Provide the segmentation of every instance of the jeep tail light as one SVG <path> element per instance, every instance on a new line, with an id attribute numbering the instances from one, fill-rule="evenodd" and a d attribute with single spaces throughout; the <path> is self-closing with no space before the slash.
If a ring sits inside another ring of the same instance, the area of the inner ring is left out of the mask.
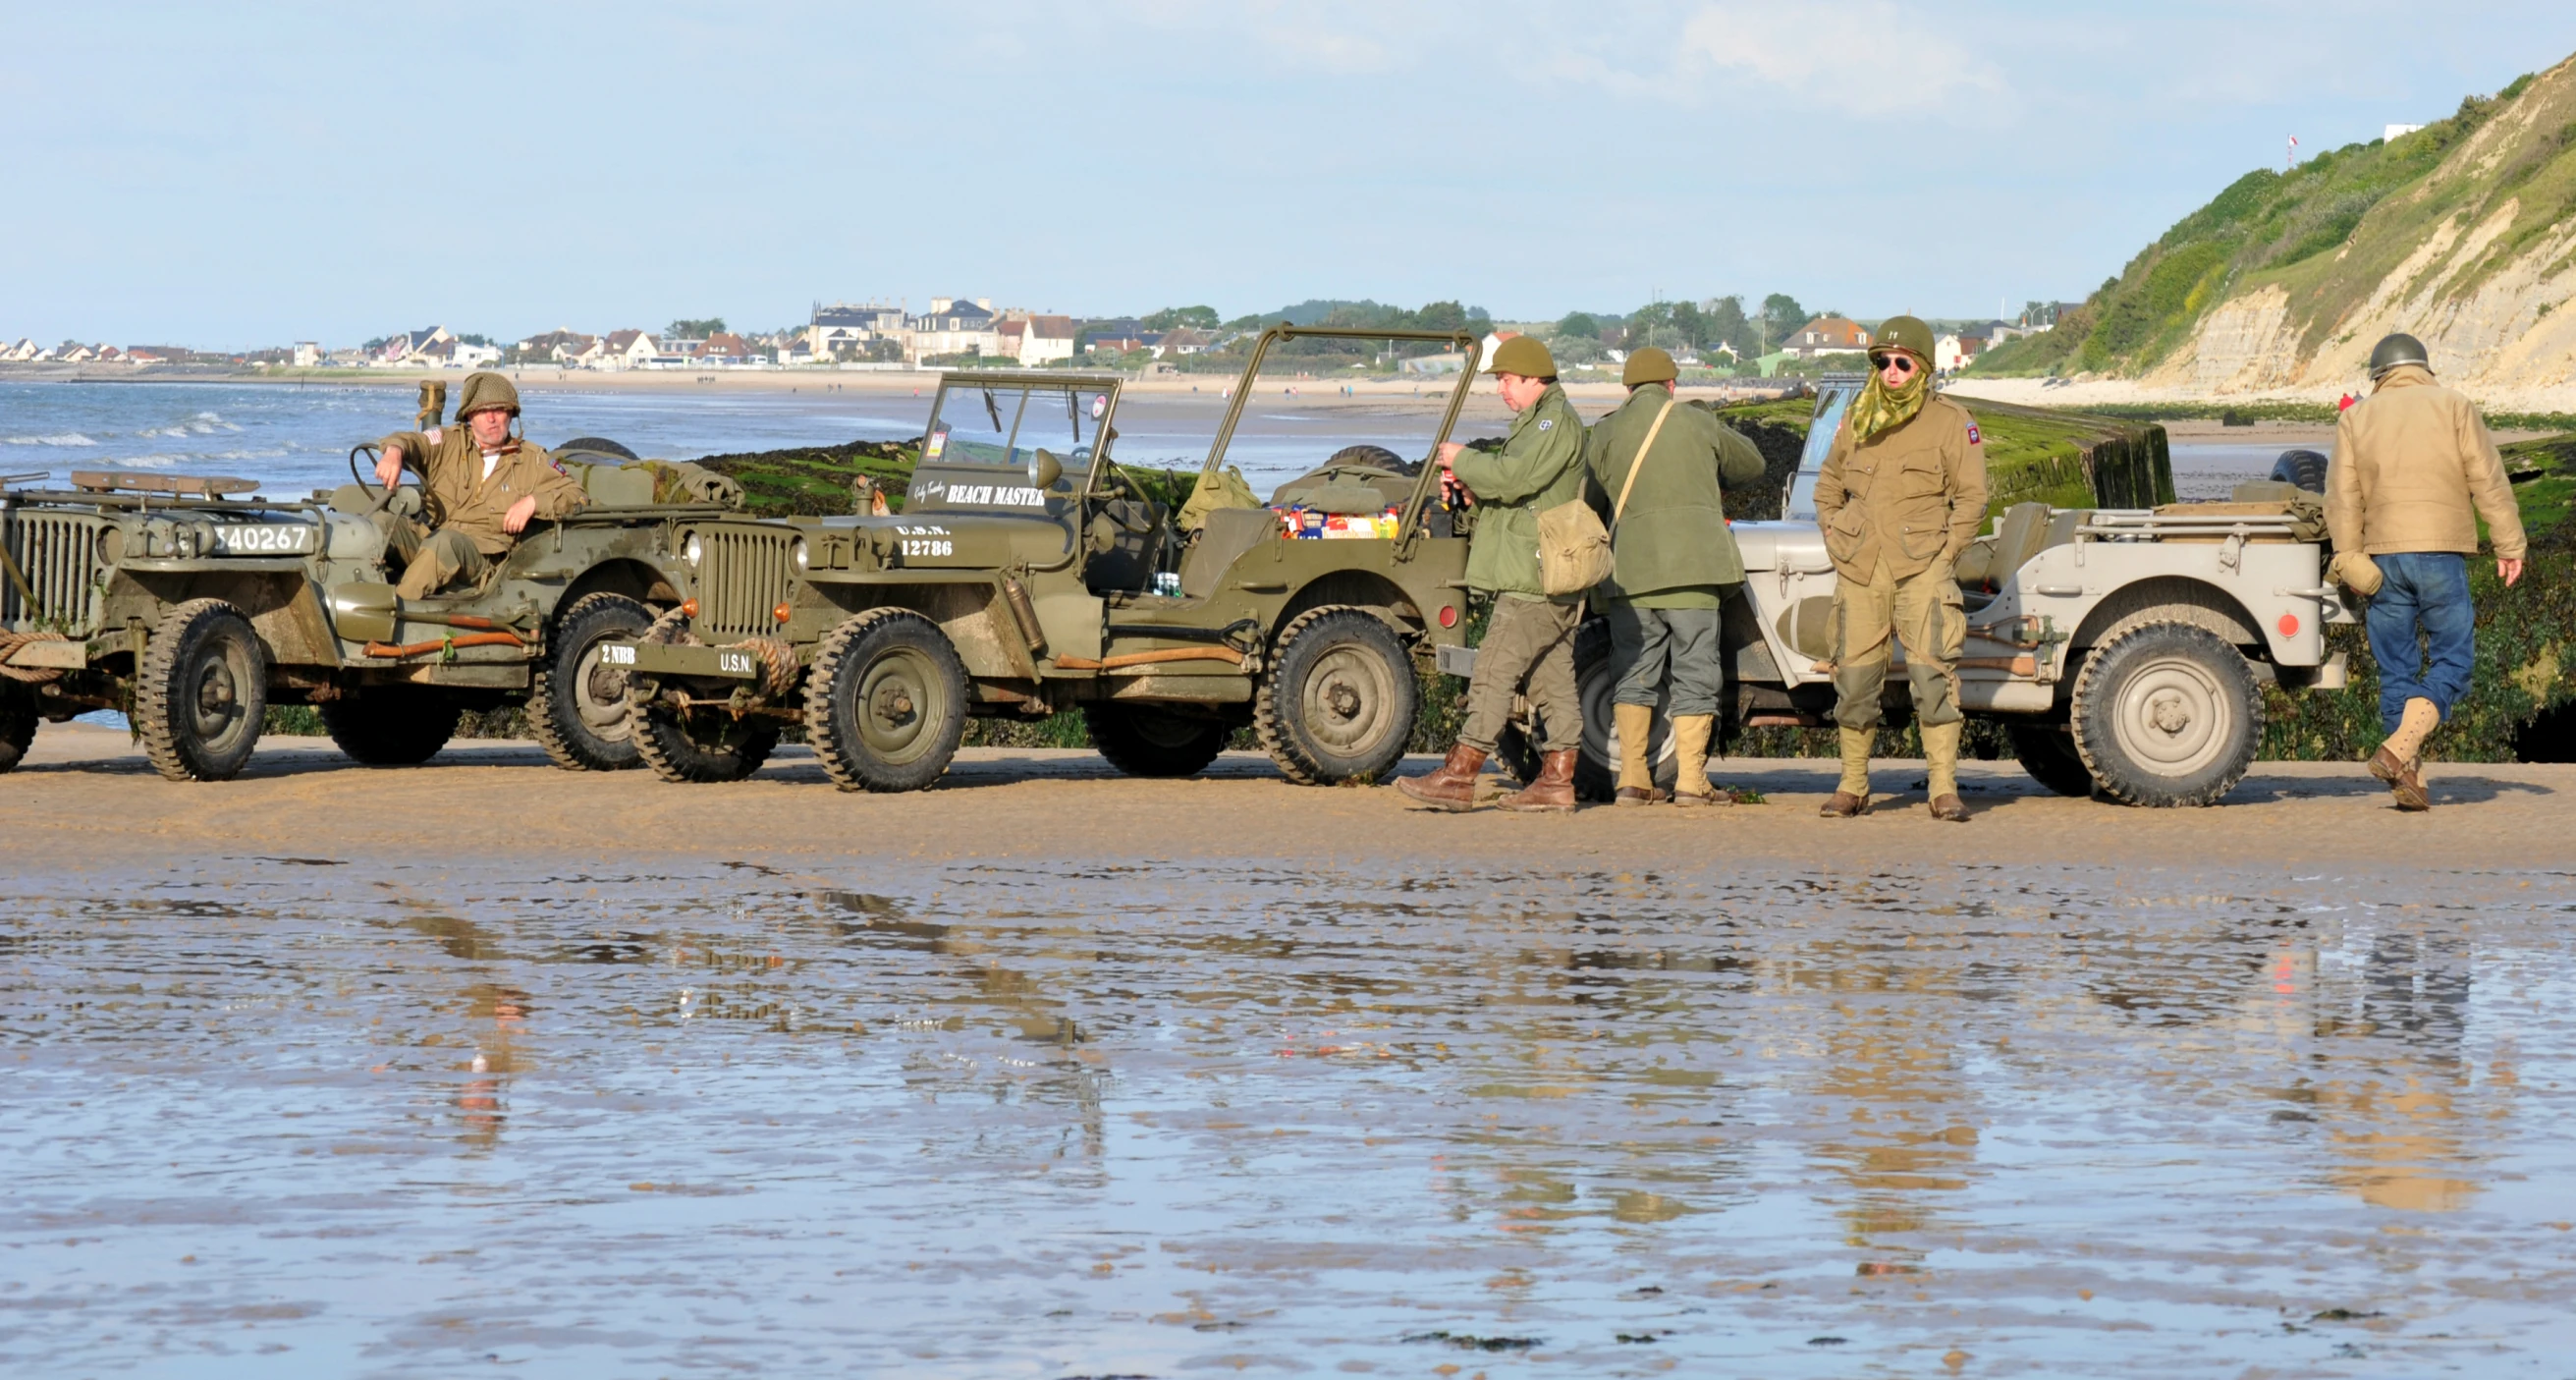
<path id="1" fill-rule="evenodd" d="M 1454 628 L 1458 621 L 1458 610 L 1453 606 L 1444 606 L 1440 608 L 1437 616 L 1440 625 L 1444 628 Z"/>
<path id="2" fill-rule="evenodd" d="M 2276 624 L 2280 635 L 2284 638 L 2295 637 L 2299 632 L 2301 624 L 2297 614 L 2284 612 Z"/>

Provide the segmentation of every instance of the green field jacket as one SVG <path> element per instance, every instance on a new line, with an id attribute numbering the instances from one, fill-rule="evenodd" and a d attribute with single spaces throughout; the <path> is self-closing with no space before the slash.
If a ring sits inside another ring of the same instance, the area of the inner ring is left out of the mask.
<path id="1" fill-rule="evenodd" d="M 1538 513 L 1583 498 L 1586 471 L 1583 465 L 1584 426 L 1560 387 L 1552 383 L 1532 406 L 1516 416 L 1502 451 L 1491 454 L 1470 450 L 1457 455 L 1452 472 L 1473 496 L 1478 510 L 1467 564 L 1467 581 L 1475 590 L 1543 600 L 1538 557 Z M 1579 595 L 1562 596 L 1558 602 L 1573 602 Z"/>
<path id="2" fill-rule="evenodd" d="M 1721 489 L 1758 482 L 1766 470 L 1759 450 L 1702 408 L 1676 404 L 1665 418 L 1613 531 L 1614 573 L 1602 592 L 1656 606 L 1656 595 L 1685 590 L 1702 591 L 1688 602 L 1714 608 L 1714 587 L 1741 582 L 1745 577 L 1741 556 L 1725 521 Z M 1598 487 L 1597 500 L 1606 524 L 1646 437 L 1669 396 L 1661 387 L 1643 387 L 1590 429 L 1585 449 L 1587 467 Z"/>

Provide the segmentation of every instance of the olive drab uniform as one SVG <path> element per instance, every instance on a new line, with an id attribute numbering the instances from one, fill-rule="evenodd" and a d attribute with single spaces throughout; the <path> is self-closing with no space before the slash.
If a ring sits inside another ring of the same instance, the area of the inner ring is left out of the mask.
<path id="1" fill-rule="evenodd" d="M 1872 733 L 1880 722 L 1882 690 L 1892 659 L 1891 639 L 1902 646 L 1931 776 L 1929 797 L 1955 796 L 1956 752 L 1961 721 L 1955 666 L 1964 640 L 1966 616 L 1952 567 L 1985 520 L 1987 486 L 1981 435 L 1967 408 L 1933 393 L 1913 416 L 1865 440 L 1857 440 L 1847 414 L 1833 441 L 1815 491 L 1818 519 L 1837 573 L 1832 648 L 1838 697 L 1836 720 L 1846 732 L 1844 788 L 1866 800 L 1866 743 L 1854 771 L 1852 733 Z"/>
<path id="2" fill-rule="evenodd" d="M 388 512 L 375 515 L 393 553 L 407 562 L 397 590 L 403 598 L 422 598 L 455 584 L 480 580 L 492 560 L 510 551 L 519 538 L 502 530 L 505 514 L 522 497 L 536 498 L 534 519 L 555 520 L 584 506 L 588 500 L 578 484 L 554 465 L 545 449 L 524 441 L 508 441 L 487 456 L 463 420 L 430 433 L 402 432 L 385 437 L 380 448 L 399 443 L 405 466 L 423 474 L 425 515 L 437 523 L 434 529 L 420 521 Z"/>
<path id="3" fill-rule="evenodd" d="M 1585 455 L 1605 521 L 1612 521 L 1613 575 L 1600 590 L 1611 635 L 1621 803 L 1651 803 L 1663 794 L 1653 784 L 1648 746 L 1654 708 L 1666 695 L 1676 744 L 1678 798 L 1690 804 L 1717 803 L 1706 778 L 1705 757 L 1724 681 L 1718 625 L 1724 593 L 1745 578 L 1742 560 L 1724 514 L 1722 489 L 1757 482 L 1766 468 L 1759 450 L 1701 408 L 1681 405 L 1652 378 L 1589 430 Z M 1652 449 L 1639 454 L 1651 434 Z"/>
<path id="4" fill-rule="evenodd" d="M 1459 734 L 1459 742 L 1489 754 L 1509 719 L 1514 693 L 1524 693 L 1535 718 L 1536 748 L 1543 753 L 1579 747 L 1581 723 L 1571 648 L 1583 596 L 1549 597 L 1542 592 L 1538 546 L 1538 514 L 1584 496 L 1584 426 L 1559 385 L 1549 384 L 1536 403 L 1517 415 L 1500 452 L 1462 451 L 1452 464 L 1453 473 L 1472 495 L 1478 512 L 1465 573 L 1470 587 L 1496 596 L 1469 690 L 1466 721 Z"/>

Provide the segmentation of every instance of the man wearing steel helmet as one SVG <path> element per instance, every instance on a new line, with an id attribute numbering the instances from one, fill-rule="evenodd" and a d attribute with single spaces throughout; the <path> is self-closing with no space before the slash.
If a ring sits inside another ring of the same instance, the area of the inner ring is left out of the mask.
<path id="1" fill-rule="evenodd" d="M 1541 585 L 1538 514 L 1584 497 L 1583 424 L 1557 383 L 1554 358 L 1542 343 L 1526 335 L 1500 343 L 1489 366 L 1506 404 L 1517 414 L 1501 452 L 1488 455 L 1445 442 L 1437 463 L 1478 509 L 1466 570 L 1468 585 L 1495 598 L 1469 690 L 1466 722 L 1442 765 L 1431 773 L 1395 783 L 1410 798 L 1446 810 L 1471 809 L 1478 775 L 1507 723 L 1515 693 L 1523 694 L 1532 709 L 1542 770 L 1525 790 L 1503 803 L 1503 808 L 1531 812 L 1571 812 L 1575 807 L 1573 775 L 1582 729 L 1571 650 L 1583 594 L 1548 596 Z"/>
<path id="2" fill-rule="evenodd" d="M 2326 510 L 2338 578 L 2369 599 L 2363 620 L 2380 679 L 2384 742 L 2367 761 L 2371 772 L 2390 785 L 2399 809 L 2419 812 L 2430 807 L 2420 776 L 2420 747 L 2469 687 L 2475 650 L 2466 558 L 2477 551 L 2477 516 L 2487 521 L 2501 581 L 2511 587 L 2521 575 L 2528 544 L 2500 457 L 2474 403 L 2435 382 L 2423 344 L 2409 334 L 2391 334 L 2380 341 L 2370 357 L 2371 396 L 2341 413 L 2327 476 Z"/>
<path id="3" fill-rule="evenodd" d="M 1904 648 L 1917 723 L 1927 763 L 1929 809 L 1936 819 L 1963 823 L 1969 816 L 1957 792 L 1956 768 L 1963 725 L 1955 668 L 1965 636 L 1965 612 L 1954 574 L 1955 561 L 1984 522 L 1987 490 L 1981 435 L 1967 409 L 1931 391 L 1932 332 L 1923 321 L 1902 315 L 1884 322 L 1868 354 L 1874 373 L 1844 413 L 1814 492 L 1820 525 L 1837 572 L 1832 646 L 1842 764 L 1841 779 L 1820 813 L 1828 817 L 1853 818 L 1870 808 L 1869 763 L 1893 641 Z"/>
<path id="4" fill-rule="evenodd" d="M 1732 796 L 1711 789 L 1705 760 L 1724 679 L 1718 630 L 1724 594 L 1746 578 L 1740 553 L 1726 524 L 1721 489 L 1759 481 L 1766 467 L 1758 448 L 1701 409 L 1679 406 L 1674 395 L 1677 366 L 1665 350 L 1646 346 L 1628 356 L 1621 381 L 1631 390 L 1627 403 L 1591 426 L 1585 458 L 1603 499 L 1613 544 L 1614 573 L 1602 590 L 1617 683 L 1613 709 L 1620 759 L 1615 805 L 1650 805 L 1666 798 L 1653 781 L 1649 739 L 1656 705 L 1667 704 L 1678 762 L 1673 802 L 1681 807 L 1730 804 Z"/>
<path id="5" fill-rule="evenodd" d="M 406 467 L 422 475 L 426 515 L 436 526 L 385 510 L 373 516 L 387 537 L 389 552 L 405 564 L 396 592 L 411 600 L 482 579 L 492 560 L 507 553 L 532 519 L 554 520 L 583 506 L 588 500 L 579 486 L 552 463 L 544 450 L 512 435 L 512 422 L 521 412 L 515 389 L 504 375 L 484 370 L 463 381 L 456 425 L 388 435 L 378 443 L 380 457 L 375 473 L 380 485 L 395 485 Z"/>

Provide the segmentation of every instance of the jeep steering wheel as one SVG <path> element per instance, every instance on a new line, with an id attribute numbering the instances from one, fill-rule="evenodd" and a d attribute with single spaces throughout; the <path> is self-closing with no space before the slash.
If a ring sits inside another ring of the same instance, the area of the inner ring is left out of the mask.
<path id="1" fill-rule="evenodd" d="M 381 456 L 375 443 L 362 443 L 349 451 L 348 463 L 354 482 L 363 490 L 374 491 L 377 487 L 373 482 L 373 465 L 362 466 L 358 457 L 363 453 L 372 456 Z M 403 486 L 398 484 L 385 486 L 362 516 L 369 516 L 384 511 Z M 441 524 L 430 512 L 431 496 L 425 485 L 415 486 L 421 494 L 421 516 L 434 527 Z"/>

